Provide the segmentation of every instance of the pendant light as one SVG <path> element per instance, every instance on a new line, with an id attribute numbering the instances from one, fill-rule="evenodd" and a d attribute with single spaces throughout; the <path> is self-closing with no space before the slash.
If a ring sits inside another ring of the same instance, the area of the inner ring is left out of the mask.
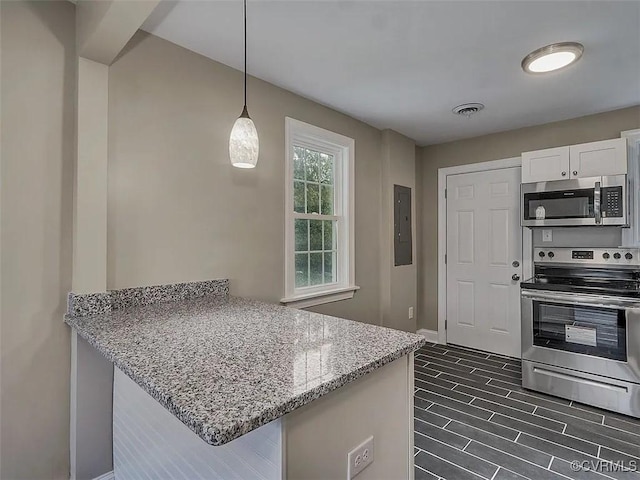
<path id="1" fill-rule="evenodd" d="M 246 7 L 246 0 L 244 0 L 244 101 L 244 106 L 241 115 L 235 122 L 232 129 L 229 142 L 229 152 L 230 160 L 233 166 L 239 168 L 255 168 L 258 159 L 259 149 L 259 141 L 257 131 L 253 122 L 248 113 L 247 106 L 247 38 Z"/>

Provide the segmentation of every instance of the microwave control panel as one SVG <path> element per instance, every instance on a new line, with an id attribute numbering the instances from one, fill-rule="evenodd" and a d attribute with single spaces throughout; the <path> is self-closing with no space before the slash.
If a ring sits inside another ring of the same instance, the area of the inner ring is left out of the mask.
<path id="1" fill-rule="evenodd" d="M 601 190 L 601 213 L 603 217 L 623 217 L 623 190 L 621 186 L 617 186 L 613 187 L 603 187 Z"/>

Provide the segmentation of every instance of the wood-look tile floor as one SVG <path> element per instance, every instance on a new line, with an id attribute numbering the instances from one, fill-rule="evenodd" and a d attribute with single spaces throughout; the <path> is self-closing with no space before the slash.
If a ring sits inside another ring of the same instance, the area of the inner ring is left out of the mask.
<path id="1" fill-rule="evenodd" d="M 415 353 L 415 480 L 430 479 L 460 480 L 553 479 L 640 479 L 640 420 L 557 398 L 521 389 L 521 365 L 519 360 L 453 346 L 429 344 Z M 579 461 L 580 471 L 574 471 L 571 464 Z M 633 469 L 636 464 L 638 471 L 622 471 L 623 467 Z"/>

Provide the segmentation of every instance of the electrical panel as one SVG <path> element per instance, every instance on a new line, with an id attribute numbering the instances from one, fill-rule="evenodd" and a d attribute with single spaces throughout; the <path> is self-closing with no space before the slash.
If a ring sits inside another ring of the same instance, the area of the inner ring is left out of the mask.
<path id="1" fill-rule="evenodd" d="M 394 184 L 394 262 L 395 266 L 408 265 L 412 265 L 412 222 L 411 199 L 411 188 Z"/>

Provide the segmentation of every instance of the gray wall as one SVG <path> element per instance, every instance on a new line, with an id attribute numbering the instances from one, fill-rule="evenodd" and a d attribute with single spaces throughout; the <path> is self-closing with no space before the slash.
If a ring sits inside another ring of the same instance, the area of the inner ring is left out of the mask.
<path id="1" fill-rule="evenodd" d="M 524 151 L 540 149 L 619 137 L 621 131 L 640 128 L 640 107 L 636 106 L 619 110 L 558 122 L 488 135 L 454 142 L 424 147 L 419 150 L 416 172 L 420 201 L 418 205 L 418 243 L 420 263 L 418 269 L 418 299 L 421 313 L 418 323 L 419 328 L 437 330 L 437 179 L 438 168 L 475 163 L 519 156 Z"/>
<path id="2" fill-rule="evenodd" d="M 288 116 L 355 138 L 355 182 L 356 282 L 361 288 L 353 299 L 320 306 L 313 310 L 370 323 L 380 323 L 380 279 L 381 131 L 255 78 L 249 78 L 248 105 L 260 136 L 260 157 L 256 170 L 233 169 L 228 160 L 228 141 L 230 130 L 242 107 L 242 73 L 154 36 L 139 31 L 109 71 L 109 190 L 108 213 L 108 287 L 113 288 L 230 277 L 232 294 L 276 302 L 284 296 L 284 214 L 285 162 L 284 119 Z"/>
<path id="3" fill-rule="evenodd" d="M 0 479 L 69 479 L 69 376 L 70 354 L 69 330 L 62 318 L 71 284 L 73 164 L 74 157 L 75 37 L 75 8 L 71 2 L 4 2 L 0 3 L 2 56 L 1 61 L 1 206 L 1 340 Z"/>
<path id="4" fill-rule="evenodd" d="M 382 207 L 380 211 L 381 221 L 381 293 L 383 325 L 408 331 L 416 332 L 416 321 L 418 313 L 416 294 L 417 282 L 416 239 L 416 216 L 415 211 L 416 203 L 415 172 L 415 142 L 408 138 L 392 130 L 383 130 L 382 135 Z M 394 247 L 394 185 L 399 185 L 411 188 L 412 200 L 412 236 L 413 262 L 409 265 L 395 266 Z M 414 317 L 409 320 L 408 315 L 409 307 L 414 307 Z"/>

